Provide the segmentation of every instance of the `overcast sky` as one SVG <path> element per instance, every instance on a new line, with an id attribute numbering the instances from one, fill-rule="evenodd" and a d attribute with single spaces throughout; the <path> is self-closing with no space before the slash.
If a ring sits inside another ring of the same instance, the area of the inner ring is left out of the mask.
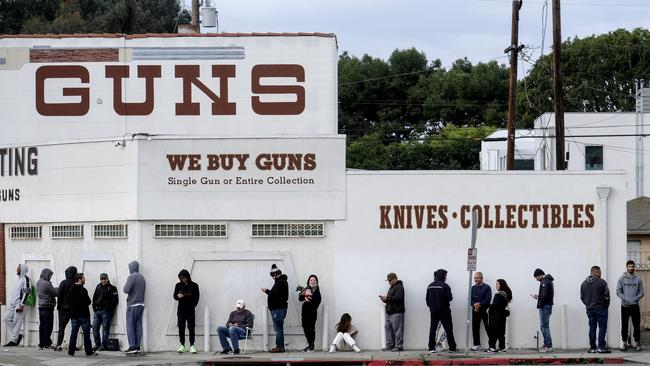
<path id="1" fill-rule="evenodd" d="M 429 60 L 440 58 L 446 67 L 459 58 L 468 57 L 473 63 L 495 59 L 500 63 L 508 63 L 503 51 L 510 43 L 510 31 L 512 2 L 507 0 L 267 0 L 214 0 L 219 14 L 219 31 L 231 32 L 324 32 L 337 34 L 339 53 L 346 51 L 359 57 L 366 53 L 372 56 L 387 59 L 393 50 L 413 47 L 424 52 Z M 599 34 L 620 28 L 631 30 L 637 27 L 650 27 L 650 0 L 562 0 L 562 38 L 582 37 L 593 34 Z M 533 59 L 539 57 L 542 40 L 542 23 L 545 12 L 548 18 L 544 43 L 545 53 L 549 51 L 552 41 L 552 27 L 551 0 L 548 0 L 548 11 L 544 11 L 545 0 L 524 0 L 520 18 L 520 43 L 533 47 L 526 51 L 534 54 Z M 188 6 L 191 0 L 184 0 Z"/>

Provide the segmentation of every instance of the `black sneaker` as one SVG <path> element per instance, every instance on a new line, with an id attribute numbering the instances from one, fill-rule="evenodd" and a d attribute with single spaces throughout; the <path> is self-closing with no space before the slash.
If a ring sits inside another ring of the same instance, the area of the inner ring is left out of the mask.
<path id="1" fill-rule="evenodd" d="M 89 354 L 86 354 L 87 357 L 98 356 L 98 353 L 94 352 L 93 352 Z"/>
<path id="2" fill-rule="evenodd" d="M 3 347 L 13 347 L 18 345 L 18 344 L 12 341 L 9 341 L 9 342 L 3 345 Z"/>
<path id="3" fill-rule="evenodd" d="M 16 342 L 16 345 L 20 344 L 21 340 L 22 340 L 23 336 L 22 334 L 19 334 L 18 339 Z"/>
<path id="4" fill-rule="evenodd" d="M 240 354 L 240 349 L 236 349 L 232 352 L 234 352 L 234 354 Z"/>
<path id="5" fill-rule="evenodd" d="M 591 354 L 595 353 L 598 351 L 594 348 L 590 348 L 587 352 Z"/>
<path id="6" fill-rule="evenodd" d="M 604 349 L 599 349 L 598 348 L 597 353 L 602 354 L 607 354 L 611 353 L 611 350 L 610 350 L 606 348 L 602 348 Z"/>
<path id="7" fill-rule="evenodd" d="M 220 352 L 220 354 L 225 354 L 223 355 L 230 354 L 233 352 L 230 348 L 229 348 L 227 349 L 226 349 Z"/>

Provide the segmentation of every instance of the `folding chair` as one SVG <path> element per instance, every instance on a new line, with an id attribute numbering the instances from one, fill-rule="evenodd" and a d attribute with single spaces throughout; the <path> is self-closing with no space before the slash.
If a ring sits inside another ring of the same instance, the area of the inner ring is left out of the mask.
<path id="1" fill-rule="evenodd" d="M 254 348 L 253 328 L 251 327 L 246 327 L 246 331 L 245 335 L 241 336 L 237 339 L 245 341 L 244 342 L 244 346 L 242 354 L 244 354 L 247 352 L 248 340 L 250 339 L 252 343 L 253 341 L 253 346 Z M 255 320 L 255 316 L 253 313 L 252 318 L 253 316 L 253 323 Z"/>

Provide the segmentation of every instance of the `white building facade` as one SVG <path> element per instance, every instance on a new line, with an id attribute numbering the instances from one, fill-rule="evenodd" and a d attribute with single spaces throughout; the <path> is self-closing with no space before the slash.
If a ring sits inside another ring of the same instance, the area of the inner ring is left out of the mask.
<path id="1" fill-rule="evenodd" d="M 274 262 L 288 275 L 290 289 L 303 284 L 311 273 L 318 274 L 323 300 L 317 325 L 317 342 L 326 345 L 333 335 L 332 325 L 347 311 L 360 331 L 358 341 L 365 350 L 382 348 L 382 307 L 377 295 L 387 292 L 386 273 L 395 271 L 406 286 L 406 349 L 426 349 L 429 317 L 424 295 L 436 269 L 448 269 L 456 337 L 462 348 L 467 304 L 467 248 L 470 244 L 472 210 L 478 211 L 478 267 L 492 286 L 498 277 L 508 280 L 514 293 L 509 322 L 509 343 L 514 348 L 535 347 L 538 326 L 535 302 L 527 295 L 538 290 L 532 272 L 538 266 L 555 277 L 556 295 L 551 327 L 556 347 L 580 348 L 587 345 L 587 320 L 577 291 L 592 265 L 600 265 L 612 289 L 625 260 L 625 173 L 617 172 L 345 172 L 345 136 L 337 134 L 337 39 L 331 34 L 223 34 L 204 36 L 147 36 L 5 37 L 0 39 L 0 193 L 0 227 L 4 227 L 4 286 L 11 290 L 16 280 L 13 270 L 19 262 L 29 263 L 33 280 L 46 266 L 54 271 L 53 284 L 63 280 L 66 267 L 73 265 L 85 274 L 91 295 L 102 271 L 108 273 L 112 283 L 121 289 L 128 275 L 127 263 L 138 259 L 147 282 L 144 344 L 147 350 L 169 350 L 177 346 L 176 305 L 171 294 L 179 271 L 186 267 L 202 290 L 197 312 L 197 344 L 217 348 L 215 327 L 224 323 L 239 297 L 256 316 L 255 349 L 264 349 L 274 339 L 261 288 L 273 285 L 268 272 Z M 297 293 L 291 293 L 285 329 L 289 349 L 304 348 Z M 125 294 L 121 294 L 112 332 L 125 347 Z M 612 301 L 608 341 L 618 346 L 619 322 L 617 301 Z M 29 309 L 25 333 L 30 344 L 37 343 L 37 310 Z"/>

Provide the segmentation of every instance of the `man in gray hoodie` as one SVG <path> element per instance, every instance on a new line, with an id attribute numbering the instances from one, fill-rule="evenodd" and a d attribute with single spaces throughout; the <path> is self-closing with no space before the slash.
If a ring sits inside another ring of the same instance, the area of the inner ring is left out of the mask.
<path id="1" fill-rule="evenodd" d="M 581 284 L 580 294 L 581 300 L 586 307 L 586 311 L 589 323 L 589 341 L 590 347 L 588 353 L 612 353 L 606 346 L 606 335 L 608 316 L 608 307 L 610 303 L 610 293 L 606 281 L 601 278 L 601 270 L 599 266 L 591 266 L 590 276 Z M 596 344 L 596 331 L 598 327 L 598 344 Z"/>
<path id="2" fill-rule="evenodd" d="M 40 349 L 52 347 L 51 335 L 53 330 L 54 310 L 56 304 L 57 288 L 54 288 L 50 280 L 53 274 L 53 273 L 48 267 L 42 270 L 39 280 L 37 283 L 38 307 L 39 313 L 39 341 L 38 348 Z"/>
<path id="3" fill-rule="evenodd" d="M 644 288 L 642 280 L 635 274 L 635 262 L 629 259 L 626 264 L 626 271 L 619 279 L 617 284 L 616 293 L 621 300 L 621 307 L 622 327 L 621 332 L 623 343 L 621 350 L 624 351 L 632 347 L 628 339 L 629 335 L 628 325 L 630 317 L 632 317 L 633 335 L 637 351 L 641 351 L 640 338 L 640 309 L 639 304 L 640 300 L 644 295 Z"/>
<path id="4" fill-rule="evenodd" d="M 145 303 L 145 294 L 146 282 L 144 276 L 139 273 L 139 261 L 133 261 L 128 264 L 130 274 L 128 277 L 123 289 L 124 293 L 127 294 L 127 307 L 126 312 L 127 332 L 127 336 L 129 344 L 129 348 L 125 351 L 128 354 L 139 353 L 140 349 L 143 330 L 142 325 L 142 321 Z"/>
<path id="5" fill-rule="evenodd" d="M 4 320 L 11 335 L 8 343 L 4 345 L 5 347 L 14 346 L 18 346 L 22 338 L 22 334 L 20 332 L 24 318 L 25 304 L 29 295 L 31 285 L 27 277 L 28 267 L 26 264 L 19 264 L 16 269 L 16 273 L 18 278 L 8 303 Z"/>

